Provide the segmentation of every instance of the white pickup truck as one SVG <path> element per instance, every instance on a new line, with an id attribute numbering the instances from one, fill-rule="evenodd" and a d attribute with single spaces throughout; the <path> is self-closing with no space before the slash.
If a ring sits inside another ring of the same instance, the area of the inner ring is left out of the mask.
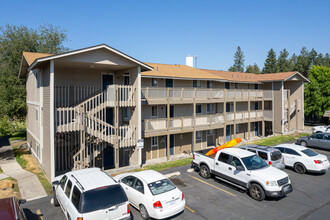
<path id="1" fill-rule="evenodd" d="M 193 154 L 193 165 L 199 167 L 200 175 L 204 178 L 210 178 L 212 174 L 218 179 L 236 186 L 237 188 L 248 189 L 251 197 L 256 200 L 261 201 L 267 196 L 272 197 L 281 197 L 293 191 L 290 180 L 286 173 L 265 163 L 261 158 L 252 152 L 236 148 L 226 148 L 228 149 L 219 150 L 214 157 L 205 155 L 209 149 L 205 150 L 195 151 Z"/>

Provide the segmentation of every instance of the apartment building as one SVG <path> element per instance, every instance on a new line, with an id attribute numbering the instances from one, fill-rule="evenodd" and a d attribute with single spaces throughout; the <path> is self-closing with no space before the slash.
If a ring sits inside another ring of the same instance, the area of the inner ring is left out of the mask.
<path id="1" fill-rule="evenodd" d="M 69 170 L 96 166 L 105 169 L 111 169 L 126 166 L 143 164 L 162 158 L 169 159 L 173 156 L 221 144 L 232 138 L 239 137 L 243 139 L 303 129 L 303 100 L 304 82 L 309 81 L 297 72 L 292 72 L 260 75 L 193 68 L 190 61 L 185 65 L 172 65 L 141 62 L 105 44 L 57 55 L 23 52 L 19 77 L 26 77 L 28 115 L 27 116 L 27 139 L 31 150 L 50 180 Z M 137 147 L 138 140 L 144 140 L 143 149 Z"/>

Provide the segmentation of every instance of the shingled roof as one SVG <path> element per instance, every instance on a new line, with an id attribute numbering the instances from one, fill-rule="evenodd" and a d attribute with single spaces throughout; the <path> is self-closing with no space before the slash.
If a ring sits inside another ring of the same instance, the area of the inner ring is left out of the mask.
<path id="1" fill-rule="evenodd" d="M 53 54 L 42 53 L 28 52 L 23 52 L 23 55 L 27 62 L 29 66 L 37 59 L 45 57 L 52 56 Z"/>

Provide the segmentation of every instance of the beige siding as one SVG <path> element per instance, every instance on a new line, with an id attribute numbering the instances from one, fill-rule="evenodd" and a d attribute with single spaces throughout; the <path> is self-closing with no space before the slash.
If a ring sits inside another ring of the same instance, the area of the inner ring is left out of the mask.
<path id="1" fill-rule="evenodd" d="M 27 104 L 27 127 L 28 131 L 32 133 L 33 135 L 39 139 L 40 139 L 40 119 L 41 121 L 40 114 L 40 107 L 39 105 Z M 37 122 L 37 118 L 38 116 L 38 120 Z"/>
<path id="2" fill-rule="evenodd" d="M 50 99 L 51 101 L 50 92 L 50 71 L 49 62 L 48 65 L 44 67 L 43 72 L 43 83 L 42 87 L 43 91 L 43 117 L 42 121 L 43 125 L 43 143 L 42 154 L 43 168 L 49 180 L 51 176 L 51 153 L 50 146 L 51 148 L 50 137 L 50 128 L 51 130 L 50 121 L 50 117 L 54 117 L 50 115 Z"/>
<path id="3" fill-rule="evenodd" d="M 282 103 L 283 102 L 282 97 L 283 88 L 282 87 L 282 82 L 275 82 L 273 83 L 274 95 L 274 120 L 273 118 L 274 126 L 274 132 L 277 133 L 282 133 L 282 124 L 281 126 L 282 118 L 282 111 L 284 111 Z"/>
<path id="4" fill-rule="evenodd" d="M 40 69 L 34 69 L 33 71 L 31 70 L 28 74 L 27 76 L 26 87 L 27 92 L 26 97 L 27 102 L 33 102 L 39 104 L 40 100 L 40 85 L 41 79 L 40 81 L 41 74 L 39 70 Z"/>
<path id="5" fill-rule="evenodd" d="M 175 154 L 181 154 L 185 151 L 186 152 L 191 152 L 192 144 L 192 133 L 184 133 L 182 134 L 177 134 L 174 136 L 175 144 Z"/>
<path id="6" fill-rule="evenodd" d="M 302 99 L 303 89 L 303 82 L 301 81 L 288 81 L 284 83 L 284 88 L 290 90 L 290 105 L 291 105 L 297 101 L 295 100 L 300 100 L 300 111 L 295 111 L 290 117 L 290 128 L 293 129 L 303 129 L 303 113 L 302 108 L 304 108 L 304 104 Z"/>

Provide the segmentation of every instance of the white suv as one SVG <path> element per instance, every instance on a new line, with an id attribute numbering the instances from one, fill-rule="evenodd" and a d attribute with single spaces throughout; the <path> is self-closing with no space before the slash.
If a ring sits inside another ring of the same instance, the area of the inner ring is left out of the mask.
<path id="1" fill-rule="evenodd" d="M 67 219 L 72 220 L 105 219 L 130 219 L 130 206 L 126 195 L 122 187 L 110 176 L 98 168 L 90 168 L 81 170 L 72 171 L 60 176 L 56 177 L 53 183 L 54 199 L 54 205 L 56 206 L 60 205 Z"/>

